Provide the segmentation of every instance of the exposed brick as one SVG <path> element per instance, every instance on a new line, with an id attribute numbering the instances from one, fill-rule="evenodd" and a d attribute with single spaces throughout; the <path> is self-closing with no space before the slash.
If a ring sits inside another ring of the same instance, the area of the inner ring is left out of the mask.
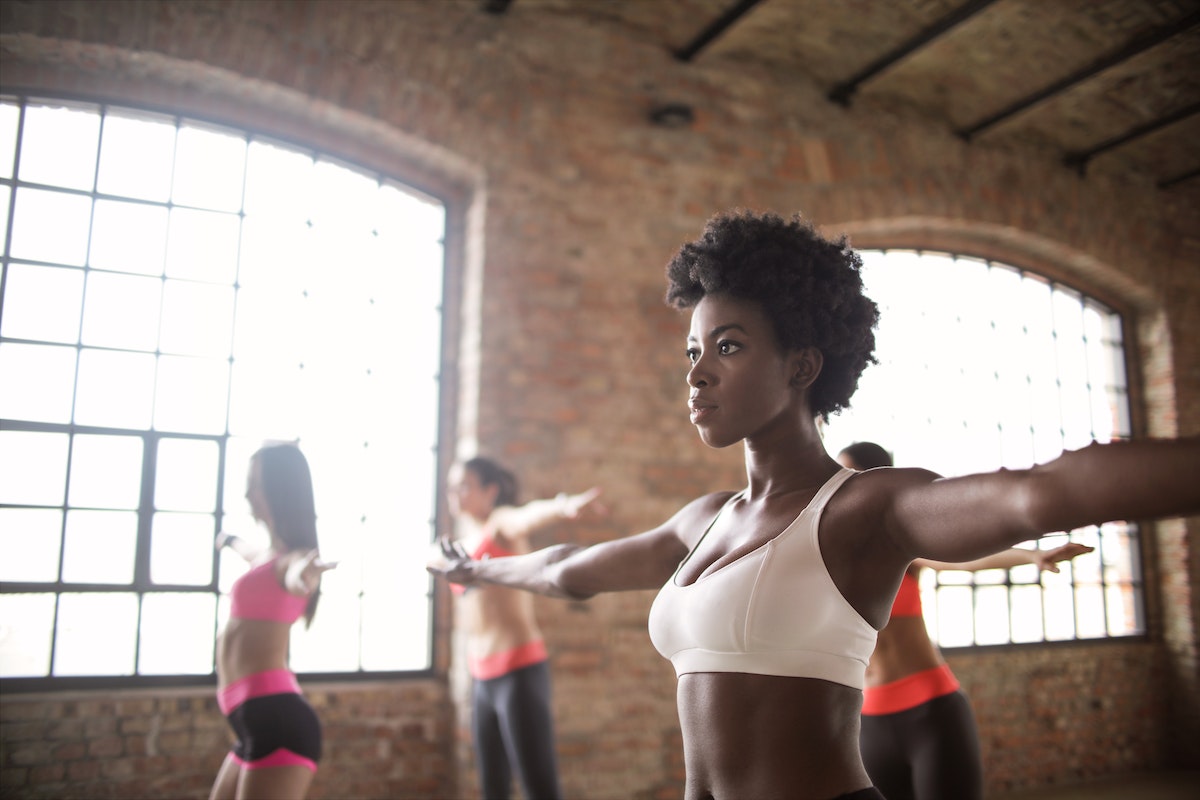
<path id="1" fill-rule="evenodd" d="M 109 2 L 8 2 L 3 4 L 3 80 L 41 88 L 174 108 L 317 145 L 402 179 L 422 177 L 459 199 L 481 184 L 479 227 L 464 244 L 478 248 L 486 285 L 476 324 L 487 349 L 457 354 L 480 402 L 458 412 L 459 435 L 518 465 L 530 495 L 601 483 L 615 507 L 612 521 L 552 533 L 592 544 L 656 525 L 697 494 L 745 481 L 739 452 L 704 450 L 682 416 L 681 340 L 687 321 L 662 305 L 662 266 L 679 243 L 696 235 L 711 212 L 736 204 L 806 212 L 830 232 L 849 231 L 855 246 L 944 248 L 1007 261 L 1081 287 L 1130 316 L 1140 365 L 1133 377 L 1141 431 L 1162 435 L 1200 432 L 1200 283 L 1197 205 L 1192 192 L 1165 193 L 1121 176 L 1080 180 L 1038 154 L 960 142 L 942 130 L 903 126 L 864 102 L 830 112 L 814 85 L 775 85 L 771 76 L 682 65 L 656 47 L 617 41 L 609 26 L 531 28 L 515 16 L 494 20 L 472 3 Z M 1198 520 L 1165 523 L 1146 536 L 1150 636 L 1144 641 L 949 653 L 979 719 L 990 794 L 1167 766 L 1196 766 L 1200 721 Z M 553 654 L 557 732 L 567 794 L 578 798 L 675 798 L 681 795 L 683 764 L 671 667 L 653 652 L 644 628 L 652 592 L 572 604 L 539 600 L 537 610 Z M 225 755 L 230 734 L 209 690 L 0 699 L 4 796 L 89 797 L 204 797 Z M 435 678 L 367 686 L 305 687 L 327 733 L 327 754 L 309 797 L 477 797 L 466 698 L 458 694 L 448 597 L 439 585 Z M 648 74 L 697 101 L 698 123 L 691 129 L 667 131 L 647 126 L 627 99 L 645 97 Z M 619 51 L 629 65 L 613 71 L 603 59 Z"/>

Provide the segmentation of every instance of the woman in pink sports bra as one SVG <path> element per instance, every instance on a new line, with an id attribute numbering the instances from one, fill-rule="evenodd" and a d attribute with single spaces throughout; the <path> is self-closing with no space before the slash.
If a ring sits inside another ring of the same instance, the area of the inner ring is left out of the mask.
<path id="1" fill-rule="evenodd" d="M 963 564 L 917 559 L 909 565 L 896 596 L 887 625 L 878 634 L 876 646 L 867 666 L 860 743 L 864 763 L 873 782 L 889 800 L 933 800 L 940 798 L 983 800 L 983 767 L 974 715 L 968 700 L 937 646 L 930 639 L 922 614 L 919 578 L 921 569 L 978 571 L 1034 564 L 1042 570 L 1059 571 L 1057 563 L 1094 550 L 1077 542 L 1046 550 L 1013 548 Z M 857 471 L 893 466 L 891 453 L 874 442 L 857 442 L 841 450 L 837 459 L 843 466 Z"/>
<path id="2" fill-rule="evenodd" d="M 472 732 L 483 797 L 489 800 L 509 798 L 514 771 L 521 783 L 524 797 L 534 800 L 551 800 L 562 796 L 558 775 L 551 703 L 551 687 L 547 651 L 537 623 L 531 594 L 497 586 L 479 586 L 465 592 L 462 586 L 452 585 L 456 599 L 457 626 L 465 632 L 469 672 L 472 676 Z M 529 536 L 559 521 L 577 519 L 583 512 L 604 513 L 598 501 L 600 489 L 517 505 L 518 486 L 514 474 L 489 458 L 476 457 L 452 466 L 448 478 L 448 501 L 457 540 L 472 559 L 483 560 L 530 552 Z"/>
<path id="3" fill-rule="evenodd" d="M 311 476 L 307 461 L 297 446 L 285 444 L 263 447 L 251 458 L 246 493 L 253 517 L 267 528 L 271 542 L 265 553 L 239 537 L 223 533 L 217 536 L 216 548 L 229 547 L 253 565 L 232 587 L 230 618 L 217 639 L 218 702 L 236 736 L 236 743 L 220 768 L 210 794 L 210 800 L 234 800 L 257 797 L 297 800 L 304 798 L 314 777 L 321 752 L 321 730 L 316 714 L 302 696 L 297 680 L 287 664 L 291 625 L 302 617 L 310 625 L 317 605 L 321 575 L 335 565 L 319 560 Z"/>
<path id="4" fill-rule="evenodd" d="M 826 240 L 803 218 L 735 211 L 711 218 L 701 237 L 683 246 L 667 265 L 667 303 L 692 314 L 686 344 L 687 412 L 702 441 L 710 447 L 742 446 L 748 483 L 740 490 L 705 494 L 650 531 L 586 547 L 566 543 L 509 558 L 476 561 L 452 545 L 427 568 L 465 586 L 496 584 L 563 598 L 583 599 L 601 592 L 659 589 L 649 614 L 650 641 L 675 667 L 685 770 L 684 800 L 881 800 L 860 756 L 859 733 L 867 664 L 908 565 L 917 558 L 963 563 L 1049 533 L 1115 519 L 1149 519 L 1200 512 L 1195 476 L 1200 468 L 1200 437 L 1094 444 L 1034 468 L 947 478 L 922 469 L 848 471 L 826 451 L 816 422 L 848 406 L 862 371 L 872 362 L 877 306 L 863 293 L 859 258 L 843 239 Z M 653 342 L 632 337 L 620 343 L 628 358 L 642 358 Z"/>

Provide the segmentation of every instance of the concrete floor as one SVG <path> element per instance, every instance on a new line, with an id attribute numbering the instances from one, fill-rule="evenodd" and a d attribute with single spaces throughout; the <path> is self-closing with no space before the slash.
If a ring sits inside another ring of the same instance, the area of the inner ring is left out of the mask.
<path id="1" fill-rule="evenodd" d="M 1008 794 L 988 798 L 988 800 L 1200 800 L 1200 772 L 1165 772 L 1142 775 L 1117 777 L 1098 782 L 1070 787 L 1063 787 Z"/>

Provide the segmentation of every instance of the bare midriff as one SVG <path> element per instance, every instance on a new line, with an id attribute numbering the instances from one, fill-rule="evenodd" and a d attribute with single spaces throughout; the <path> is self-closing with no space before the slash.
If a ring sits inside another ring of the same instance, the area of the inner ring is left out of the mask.
<path id="1" fill-rule="evenodd" d="M 270 670 L 288 668 L 287 658 L 291 624 L 259 620 L 231 618 L 217 640 L 217 664 L 218 688 L 222 688 L 246 676 Z"/>
<path id="2" fill-rule="evenodd" d="M 872 687 L 890 683 L 920 672 L 939 667 L 945 662 L 939 651 L 929 638 L 924 619 L 919 616 L 893 617 L 878 635 L 877 642 L 866 672 L 866 686 Z"/>
<path id="3" fill-rule="evenodd" d="M 506 652 L 542 638 L 534 610 L 534 594 L 494 585 L 483 584 L 473 587 L 457 599 L 460 627 L 466 633 L 469 657 L 480 659 Z"/>
<path id="4" fill-rule="evenodd" d="M 763 800 L 825 800 L 872 785 L 859 759 L 859 717 L 863 695 L 857 689 L 821 680 L 737 673 L 690 673 L 679 676 L 677 697 L 687 775 L 685 800 L 737 800 L 748 797 Z"/>

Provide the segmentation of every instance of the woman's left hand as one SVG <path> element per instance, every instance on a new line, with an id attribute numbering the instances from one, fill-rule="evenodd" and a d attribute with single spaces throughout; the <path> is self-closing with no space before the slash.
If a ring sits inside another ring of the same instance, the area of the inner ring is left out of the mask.
<path id="1" fill-rule="evenodd" d="M 1031 560 L 1039 569 L 1055 573 L 1059 572 L 1058 562 L 1073 559 L 1077 556 L 1094 551 L 1093 547 L 1073 542 L 1048 550 L 1037 550 L 1031 551 Z"/>
<path id="2" fill-rule="evenodd" d="M 602 504 L 597 501 L 602 492 L 602 488 L 594 487 L 582 493 L 571 495 L 564 494 L 559 496 L 563 517 L 569 519 L 578 519 L 585 510 L 595 517 L 602 517 L 607 515 L 608 509 Z"/>
<path id="3" fill-rule="evenodd" d="M 474 582 L 470 567 L 472 560 L 461 543 L 447 536 L 438 537 L 435 555 L 426 564 L 427 571 L 457 584 L 468 585 Z"/>
<path id="4" fill-rule="evenodd" d="M 304 594 L 311 594 L 319 586 L 322 575 L 326 572 L 335 568 L 338 562 L 327 562 L 320 559 L 317 549 L 306 552 L 296 563 L 294 569 L 299 578 Z"/>

